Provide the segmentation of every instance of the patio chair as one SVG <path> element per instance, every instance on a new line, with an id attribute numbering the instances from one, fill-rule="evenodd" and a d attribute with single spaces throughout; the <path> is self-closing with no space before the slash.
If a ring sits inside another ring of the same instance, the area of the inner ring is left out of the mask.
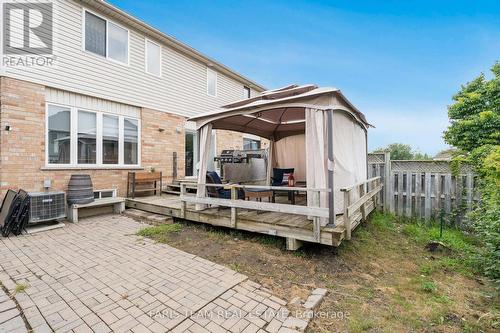
<path id="1" fill-rule="evenodd" d="M 208 171 L 206 175 L 206 184 L 220 184 L 221 186 L 211 187 L 213 186 L 206 186 L 209 197 L 228 199 L 231 199 L 231 190 L 225 189 L 222 185 L 222 181 L 217 173 L 213 171 Z M 244 199 L 244 192 L 242 189 L 238 189 L 238 199 Z"/>
<path id="2" fill-rule="evenodd" d="M 272 181 L 271 186 L 287 186 L 288 184 L 288 180 L 285 176 L 285 174 L 289 174 L 294 173 L 294 168 L 273 168 L 273 175 L 271 178 Z M 275 202 L 275 197 L 279 194 L 284 194 L 286 193 L 288 197 L 288 200 L 292 201 L 292 197 L 290 191 L 286 191 L 274 190 L 273 191 L 272 201 Z"/>
<path id="3" fill-rule="evenodd" d="M 294 168 L 273 168 L 273 175 L 271 178 L 272 182 L 271 186 L 282 186 L 287 185 L 288 179 L 285 179 L 285 174 L 289 174 L 294 173 Z"/>
<path id="4" fill-rule="evenodd" d="M 26 227 L 28 224 L 29 219 L 30 203 L 30 198 L 27 192 L 22 189 L 18 191 L 18 198 L 20 201 L 20 205 L 16 216 L 15 223 L 13 224 L 11 232 L 16 236 L 20 235 L 24 231 L 26 231 Z"/>
<path id="5" fill-rule="evenodd" d="M 18 214 L 23 201 L 19 194 L 9 189 L 4 199 L 4 202 L 2 206 L 2 216 L 6 217 L 2 220 L 3 224 L 0 229 L 2 236 L 8 237 L 12 231 L 16 228 Z M 5 209 L 6 213 L 3 213 Z"/>
<path id="6" fill-rule="evenodd" d="M 16 192 L 12 190 L 8 190 L 4 197 L 3 202 L 2 200 L 2 205 L 0 208 L 0 229 L 4 227 L 4 226 L 7 222 L 11 212 L 13 204 L 17 195 L 17 193 Z"/>

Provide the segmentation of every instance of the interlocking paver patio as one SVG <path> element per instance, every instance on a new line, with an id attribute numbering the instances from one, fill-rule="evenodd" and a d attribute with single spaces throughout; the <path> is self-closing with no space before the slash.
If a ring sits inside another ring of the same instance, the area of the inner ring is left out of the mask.
<path id="1" fill-rule="evenodd" d="M 0 239 L 0 281 L 9 294 L 14 296 L 14 301 L 0 289 L 0 332 L 12 331 L 25 332 L 30 328 L 35 332 L 206 332 L 267 332 L 281 329 L 289 314 L 284 301 L 273 296 L 258 284 L 247 280 L 246 276 L 204 259 L 168 246 L 134 235 L 139 229 L 146 226 L 128 217 L 121 215 L 107 215 L 80 220 L 79 224 L 69 224 L 62 228 L 36 234 Z M 27 286 L 23 292 L 14 293 L 16 286 L 22 284 Z M 27 327 L 16 305 L 20 307 L 28 323 Z"/>

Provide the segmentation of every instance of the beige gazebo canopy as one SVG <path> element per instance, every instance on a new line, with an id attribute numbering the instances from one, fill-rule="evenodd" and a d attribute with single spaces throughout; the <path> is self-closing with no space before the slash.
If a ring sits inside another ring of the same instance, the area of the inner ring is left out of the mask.
<path id="1" fill-rule="evenodd" d="M 189 120 L 195 121 L 199 131 L 200 145 L 200 163 L 198 179 L 198 196 L 205 196 L 204 184 L 212 129 L 224 129 L 257 135 L 271 141 L 268 165 L 268 180 L 271 173 L 271 167 L 276 164 L 276 156 L 295 155 L 305 163 L 305 176 L 308 188 L 333 189 L 330 194 L 324 193 L 320 199 L 320 207 L 330 207 L 330 220 L 343 209 L 343 197 L 339 194 L 340 188 L 354 184 L 367 179 L 367 130 L 370 125 L 363 114 L 350 103 L 337 88 L 320 88 L 314 85 L 291 85 L 280 89 L 266 91 L 254 97 L 226 105 L 212 112 L 199 115 Z M 290 137 L 296 138 L 288 144 L 280 144 Z M 297 151 L 297 147 L 303 147 L 304 151 Z"/>

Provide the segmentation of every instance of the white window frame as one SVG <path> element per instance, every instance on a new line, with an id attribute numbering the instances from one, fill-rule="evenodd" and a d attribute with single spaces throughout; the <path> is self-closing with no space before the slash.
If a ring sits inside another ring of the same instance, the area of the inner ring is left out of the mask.
<path id="1" fill-rule="evenodd" d="M 122 25 L 115 22 L 115 21 L 107 19 L 107 18 L 97 13 L 86 8 L 83 8 L 82 13 L 82 50 L 86 53 L 100 58 L 104 58 L 112 62 L 123 65 L 130 66 L 130 30 Z M 106 42 L 106 55 L 102 56 L 93 52 L 86 50 L 86 17 L 85 13 L 87 12 L 100 18 L 106 22 L 106 34 L 105 38 Z M 122 62 L 118 60 L 109 57 L 109 22 L 127 31 L 127 62 Z"/>
<path id="2" fill-rule="evenodd" d="M 206 84 L 206 91 L 207 95 L 213 97 L 217 97 L 218 91 L 217 87 L 218 83 L 218 73 L 214 69 L 207 67 Z M 209 73 L 214 73 L 215 75 L 215 91 L 213 95 L 209 93 Z"/>
<path id="3" fill-rule="evenodd" d="M 142 143 L 141 120 L 136 117 L 127 116 L 106 112 L 93 110 L 86 108 L 67 105 L 57 103 L 47 102 L 45 110 L 45 168 L 56 169 L 66 169 L 70 168 L 81 169 L 134 169 L 141 168 Z M 51 105 L 70 109 L 70 163 L 64 164 L 53 164 L 49 163 L 49 121 L 48 110 Z M 97 131 L 96 140 L 96 164 L 78 164 L 78 111 L 96 113 L 96 127 Z M 119 121 L 119 160 L 118 164 L 102 164 L 103 140 L 102 141 L 103 119 L 103 115 L 108 115 L 118 117 Z M 138 125 L 138 147 L 137 151 L 138 155 L 137 164 L 124 164 L 124 119 L 131 119 L 137 121 Z"/>
<path id="4" fill-rule="evenodd" d="M 117 189 L 103 189 L 99 190 L 94 190 L 94 197 L 96 193 L 99 193 L 99 197 L 95 200 L 102 199 L 102 193 L 105 192 L 110 192 L 112 193 L 112 197 L 116 197 L 117 195 Z"/>
<path id="5" fill-rule="evenodd" d="M 162 73 L 163 51 L 162 45 L 150 39 L 146 38 L 145 39 L 145 44 L 144 42 L 145 52 L 145 72 L 148 74 L 158 77 L 162 77 L 163 71 Z M 148 42 L 156 45 L 160 48 L 160 73 L 159 75 L 148 71 L 148 47 L 147 49 Z"/>
<path id="6" fill-rule="evenodd" d="M 251 98 L 251 88 L 247 86 L 243 86 L 244 98 L 247 99 Z"/>

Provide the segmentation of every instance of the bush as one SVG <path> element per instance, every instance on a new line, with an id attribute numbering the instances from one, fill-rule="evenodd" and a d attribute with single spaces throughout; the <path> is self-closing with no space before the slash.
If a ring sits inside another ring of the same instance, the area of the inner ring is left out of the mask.
<path id="1" fill-rule="evenodd" d="M 483 249 L 476 257 L 477 260 L 485 275 L 494 281 L 497 290 L 500 290 L 500 147 L 496 146 L 484 159 L 482 165 L 478 170 L 481 177 L 479 186 L 481 195 L 481 201 L 470 216 L 474 223 L 473 225 L 481 240 L 483 245 Z"/>
<path id="2" fill-rule="evenodd" d="M 445 141 L 459 149 L 452 164 L 452 170 L 457 173 L 461 163 L 467 163 L 473 166 L 479 177 L 479 181 L 476 187 L 481 197 L 478 205 L 470 215 L 472 227 L 477 233 L 482 244 L 482 248 L 475 257 L 480 268 L 485 275 L 494 281 L 498 291 L 500 291 L 500 139 L 500 63 L 496 62 L 491 70 L 493 76 L 489 81 L 483 73 L 477 78 L 463 86 L 459 92 L 453 96 L 454 103 L 448 109 L 450 125 L 444 134 Z"/>

